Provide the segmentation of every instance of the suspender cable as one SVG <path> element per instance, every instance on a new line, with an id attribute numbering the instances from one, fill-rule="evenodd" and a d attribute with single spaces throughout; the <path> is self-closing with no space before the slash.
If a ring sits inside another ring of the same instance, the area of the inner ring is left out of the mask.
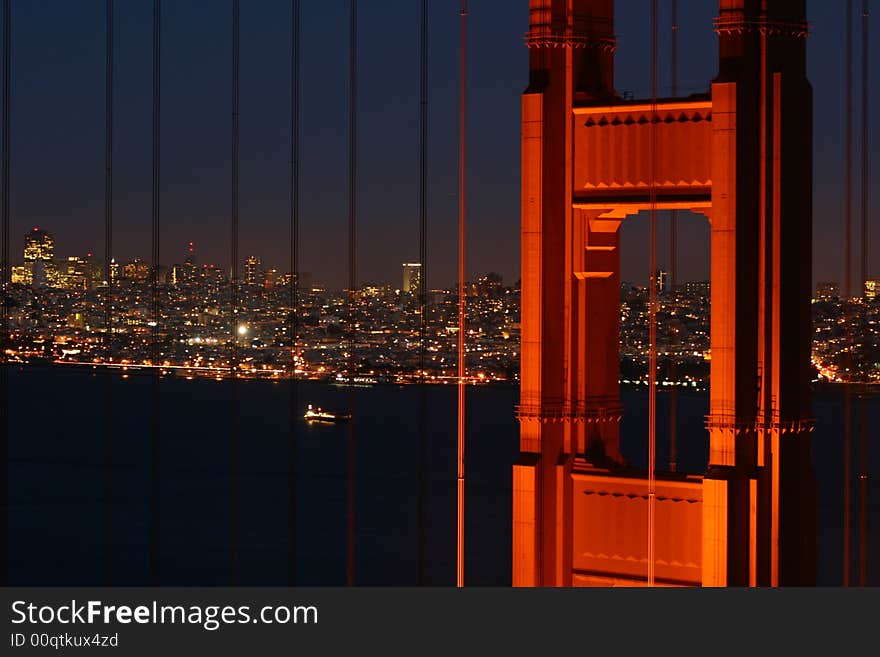
<path id="1" fill-rule="evenodd" d="M 862 39 L 861 90 L 862 103 L 861 116 L 861 262 L 859 283 L 862 289 L 863 301 L 867 302 L 865 287 L 868 269 L 868 214 L 869 194 L 868 190 L 869 154 L 869 132 L 868 128 L 869 104 L 869 12 L 867 0 L 862 0 Z M 868 351 L 863 347 L 860 356 L 860 372 L 863 382 L 863 393 L 860 397 L 860 463 L 859 486 L 860 507 L 859 528 L 860 541 L 859 554 L 859 586 L 866 587 L 867 569 L 867 453 L 866 420 L 867 369 L 865 359 Z M 861 315 L 863 324 L 867 313 L 867 306 L 863 303 Z M 867 334 L 864 324 L 859 333 L 864 342 Z"/>
<path id="2" fill-rule="evenodd" d="M 647 551 L 648 565 L 648 586 L 653 588 L 655 577 L 655 480 L 656 458 L 656 376 L 657 354 L 656 312 L 657 296 L 656 261 L 656 146 L 657 81 L 658 38 L 657 29 L 657 0 L 651 0 L 651 84 L 652 106 L 651 141 L 650 237 L 649 314 L 649 337 L 650 343 L 648 375 L 649 387 L 649 404 L 648 421 L 649 425 L 648 468 L 648 547 Z"/>
<path id="3" fill-rule="evenodd" d="M 10 277 L 9 255 L 10 219 L 10 150 L 11 40 L 11 21 L 10 0 L 3 0 L 3 77 L 2 100 L 2 200 L 0 200 L 0 214 L 2 214 L 2 278 L 3 298 L 0 307 L 2 326 L 0 330 L 0 405 L 2 405 L 2 417 L 0 417 L 0 448 L 2 452 L 2 485 L 0 485 L 0 505 L 3 509 L 2 526 L 0 530 L 0 583 L 5 584 L 9 583 L 9 531 L 8 527 L 9 491 L 9 445 L 8 358 L 6 354 L 9 333 L 8 310 L 8 300 Z"/>
<path id="4" fill-rule="evenodd" d="M 466 167 L 467 47 L 467 0 L 462 0 L 460 14 L 460 95 L 459 118 L 460 131 L 459 148 L 459 236 L 458 299 L 458 334 L 457 447 L 457 587 L 464 587 L 465 547 L 465 392 L 466 376 L 466 347 L 465 284 L 466 268 L 465 264 L 466 246 Z"/>
<path id="5" fill-rule="evenodd" d="M 296 493 L 298 449 L 298 378 L 297 374 L 299 318 L 299 181 L 300 129 L 300 23 L 301 15 L 300 0 L 292 0 L 291 61 L 291 137 L 290 228 L 289 263 L 290 270 L 289 293 L 290 300 L 289 329 L 291 344 L 291 374 L 289 390 L 290 435 L 289 456 L 289 506 L 288 525 L 289 543 L 288 548 L 289 586 L 295 585 L 296 565 L 296 540 L 297 498 Z"/>
<path id="6" fill-rule="evenodd" d="M 420 374 L 419 451 L 418 495 L 418 566 L 417 581 L 419 586 L 425 586 L 426 520 L 427 417 L 426 349 L 427 337 L 427 150 L 428 103 L 427 96 L 428 60 L 427 39 L 428 33 L 427 0 L 421 0 L 420 26 L 421 30 L 420 47 L 420 94 L 419 189 L 419 260 L 421 267 L 419 282 L 419 352 L 418 365 Z"/>
<path id="7" fill-rule="evenodd" d="M 348 393 L 350 418 L 347 451 L 347 585 L 354 586 L 355 582 L 355 459 L 356 453 L 354 408 L 355 404 L 353 383 L 356 363 L 354 355 L 356 322 L 355 298 L 357 285 L 356 270 L 356 251 L 357 155 L 357 0 L 351 0 L 350 12 L 349 125 L 349 204 L 348 321 Z"/>
<path id="8" fill-rule="evenodd" d="M 151 347 L 154 365 L 159 353 L 159 340 L 158 327 L 160 319 L 159 314 L 158 275 L 160 260 L 160 239 L 161 119 L 161 0 L 154 0 L 153 35 L 153 98 L 152 119 L 153 123 L 152 166 L 152 275 L 151 279 L 152 309 Z M 159 557 L 160 531 L 160 410 L 159 379 L 158 369 L 154 369 L 153 373 L 151 394 L 152 400 L 151 435 L 151 495 L 149 541 L 149 580 L 154 587 L 160 583 Z"/>
<path id="9" fill-rule="evenodd" d="M 105 132 L 105 227 L 104 278 L 107 286 L 104 307 L 104 362 L 109 363 L 112 358 L 112 286 L 110 268 L 112 253 L 112 170 L 113 144 L 113 24 L 114 0 L 106 0 L 106 53 Z M 111 557 L 112 531 L 112 379 L 109 367 L 105 369 L 103 378 L 104 396 L 104 538 L 105 549 L 104 585 L 109 586 L 112 581 L 112 562 Z"/>
<path id="10" fill-rule="evenodd" d="M 672 209 L 670 217 L 670 296 L 675 317 L 670 321 L 669 330 L 669 378 L 671 382 L 670 390 L 669 457 L 668 467 L 670 472 L 675 472 L 677 468 L 677 371 L 677 344 L 678 278 L 677 238 L 678 220 L 678 212 Z M 671 96 L 676 97 L 678 93 L 678 0 L 671 0 Z"/>
<path id="11" fill-rule="evenodd" d="M 780 456 L 775 453 L 773 445 L 776 439 L 777 403 L 773 388 L 774 374 L 772 359 L 768 364 L 768 354 L 773 344 L 772 311 L 774 307 L 773 286 L 775 267 L 771 247 L 776 239 L 774 221 L 768 221 L 768 119 L 770 103 L 768 92 L 768 46 L 766 29 L 759 33 L 759 60 L 758 81 L 759 91 L 758 156 L 757 160 L 759 185 L 758 198 L 758 252 L 757 307 L 758 323 L 756 368 L 757 372 L 756 428 L 758 446 L 758 463 L 763 463 L 778 473 L 777 463 Z M 777 544 L 771 540 L 770 577 L 769 586 L 778 586 L 778 573 Z M 758 566 L 756 560 L 751 560 L 749 571 L 749 586 L 758 586 Z M 777 535 L 775 503 L 771 502 L 771 535 Z"/>
<path id="12" fill-rule="evenodd" d="M 231 395 L 230 416 L 230 584 L 234 587 L 238 582 L 238 420 L 237 397 L 238 355 L 237 351 L 238 331 L 238 293 L 239 277 L 238 273 L 239 201 L 239 102 L 240 0 L 232 0 L 232 90 L 231 191 L 230 258 L 231 350 L 229 367 Z"/>
<path id="13" fill-rule="evenodd" d="M 843 522 L 844 526 L 843 545 L 843 586 L 848 587 L 850 583 L 851 565 L 851 473 L 852 444 L 851 439 L 851 409 L 852 403 L 851 376 L 853 340 L 851 322 L 851 303 L 852 297 L 851 274 L 852 224 L 852 157 L 853 147 L 852 128 L 853 64 L 852 57 L 853 51 L 852 18 L 853 0 L 847 0 L 846 11 L 845 95 L 846 101 L 845 130 L 845 207 L 844 303 L 846 338 L 843 379 L 844 383 L 844 499 Z"/>

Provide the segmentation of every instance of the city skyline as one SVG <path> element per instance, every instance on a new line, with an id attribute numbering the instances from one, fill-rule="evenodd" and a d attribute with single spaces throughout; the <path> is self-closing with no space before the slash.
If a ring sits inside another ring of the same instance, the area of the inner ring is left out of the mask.
<path id="1" fill-rule="evenodd" d="M 114 281 L 113 338 L 105 343 L 105 268 L 98 258 L 74 256 L 58 257 L 52 233 L 36 226 L 24 236 L 21 253 L 25 265 L 13 266 L 10 358 L 16 363 L 123 367 L 125 375 L 154 365 L 153 316 L 143 303 L 152 293 L 152 267 L 142 258 L 110 264 Z M 184 262 L 160 267 L 157 337 L 166 375 L 228 377 L 230 340 L 229 271 L 199 261 L 197 245 L 189 241 L 181 250 Z M 414 347 L 419 343 L 417 302 L 420 263 L 402 262 L 403 285 L 365 282 L 359 285 L 353 338 L 363 358 L 356 377 L 360 383 L 417 383 Z M 252 255 L 243 258 L 235 340 L 243 360 L 242 377 L 291 377 L 288 334 L 289 275 Z M 710 281 L 679 281 L 673 294 L 667 271 L 657 269 L 658 325 L 675 330 L 659 332 L 659 385 L 707 390 L 710 358 Z M 499 274 L 491 272 L 475 277 L 467 286 L 469 382 L 474 385 L 518 382 L 520 339 L 520 281 L 505 283 Z M 347 350 L 346 292 L 313 282 L 302 272 L 298 376 L 331 381 L 347 377 L 347 361 L 339 355 Z M 848 340 L 838 319 L 846 312 L 838 282 L 818 282 L 812 298 L 814 382 L 841 383 Z M 620 281 L 620 384 L 647 385 L 649 288 L 641 282 Z M 426 300 L 429 383 L 453 383 L 456 289 L 432 288 Z M 849 307 L 852 318 L 869 329 L 856 344 L 859 366 L 854 379 L 880 383 L 880 295 L 875 294 L 880 282 L 872 279 Z M 23 269 L 41 264 L 42 279 L 22 280 Z"/>
<path id="2" fill-rule="evenodd" d="M 256 272 L 275 271 L 289 276 L 290 271 L 285 271 L 265 261 L 258 254 L 251 254 L 240 257 L 240 265 L 245 265 L 240 277 L 246 284 L 253 284 L 251 266 L 257 267 Z M 183 260 L 160 263 L 160 271 L 167 270 L 188 262 L 198 262 L 198 251 L 194 240 L 185 243 L 181 252 L 186 254 Z M 14 280 L 16 274 L 14 270 L 19 263 L 39 258 L 28 258 L 28 239 L 37 231 L 52 238 L 52 248 L 54 252 L 54 235 L 40 226 L 35 226 L 25 234 L 22 258 L 11 260 Z M 856 285 L 852 292 L 854 297 L 865 295 L 872 300 L 876 295 L 875 286 L 880 285 L 880 279 L 869 275 L 864 282 L 863 289 Z M 833 296 L 837 296 L 840 291 L 840 283 L 835 280 L 818 279 L 815 285 L 814 299 L 821 299 L 830 295 L 821 293 L 821 289 L 829 286 L 837 289 Z M 103 259 L 97 256 L 94 251 L 88 251 L 84 256 L 73 254 L 54 258 L 56 263 L 65 263 L 86 258 L 102 264 Z M 153 264 L 139 254 L 128 258 L 112 258 L 111 263 L 119 268 L 136 263 Z M 658 289 L 668 289 L 671 284 L 668 271 L 661 260 L 657 271 Z M 372 280 L 360 282 L 359 288 L 373 287 L 377 285 L 385 287 L 396 285 L 393 280 Z M 683 287 L 690 283 L 701 283 L 708 282 L 708 271 L 707 275 L 690 278 L 680 278 L 678 285 Z M 404 261 L 400 263 L 404 270 L 404 277 L 407 277 L 407 268 L 421 268 L 421 263 Z M 312 280 L 311 272 L 302 271 L 303 278 L 308 278 L 308 283 L 327 287 L 323 281 Z M 433 285 L 431 289 L 452 289 L 455 285 L 451 282 L 447 285 Z M 204 262 L 202 266 L 223 269 L 219 263 Z M 622 285 L 639 285 L 638 281 L 623 278 Z M 488 271 L 491 275 L 497 272 L 482 269 L 475 272 L 471 280 L 475 280 L 481 272 Z M 415 273 L 412 285 L 417 286 L 421 275 L 420 271 Z M 397 288 L 407 293 L 404 285 Z M 647 288 L 647 282 L 642 282 L 643 287 Z M 346 288 L 341 287 L 334 289 L 341 290 Z"/>
<path id="3" fill-rule="evenodd" d="M 60 0 L 15 4 L 13 128 L 12 231 L 15 235 L 35 224 L 53 225 L 58 238 L 82 254 L 103 243 L 103 20 L 99 4 L 80 7 Z M 200 248 L 206 261 L 228 262 L 228 90 L 229 33 L 226 3 L 169 3 L 163 23 L 163 46 L 162 255 L 173 254 L 196 234 L 205 236 Z M 397 261 L 407 261 L 418 256 L 417 147 L 418 116 L 416 3 L 393 0 L 359 18 L 364 37 L 360 53 L 359 154 L 359 280 L 396 280 Z M 494 269 L 510 281 L 519 278 L 519 96 L 526 84 L 522 21 L 526 8 L 500 0 L 484 0 L 471 6 L 469 230 L 468 275 Z M 289 141 L 289 2 L 265 0 L 242 6 L 241 253 L 262 252 L 264 261 L 286 261 Z M 303 6 L 303 52 L 309 57 L 303 83 L 302 269 L 336 287 L 346 279 L 341 259 L 320 256 L 338 252 L 346 218 L 345 199 L 338 186 L 345 167 L 346 60 L 342 29 L 329 36 L 309 26 L 346 23 L 343 4 L 311 3 Z M 149 49 L 150 3 L 122 3 L 117 9 L 114 249 L 125 259 L 150 241 L 150 61 L 141 54 Z M 835 3 L 811 3 L 808 72 L 815 91 L 815 177 L 814 281 L 843 279 L 841 226 L 843 211 L 843 18 Z M 428 257 L 430 284 L 454 279 L 456 192 L 457 12 L 438 3 L 430 5 Z M 619 1 L 615 81 L 619 89 L 644 97 L 649 86 L 648 20 L 635 0 Z M 681 275 L 696 280 L 708 276 L 709 222 L 687 213 L 681 217 Z M 718 46 L 711 27 L 717 10 L 714 2 L 692 3 L 680 18 L 681 48 L 710 52 Z M 623 224 L 622 270 L 627 279 L 647 281 L 647 219 L 636 216 Z M 704 91 L 715 71 L 712 57 L 681 60 L 680 92 Z M 668 91 L 668 35 L 661 30 L 660 92 Z M 872 167 L 869 183 L 870 208 L 880 208 L 880 168 Z M 870 232 L 869 267 L 876 276 L 880 231 Z M 667 252 L 667 222 L 660 214 L 657 252 Z M 877 107 L 880 69 L 871 70 L 872 107 Z M 875 130 L 870 143 L 871 162 L 880 161 L 880 137 Z M 390 89 L 380 81 L 392 69 L 401 82 Z M 871 60 L 876 61 L 880 43 L 871 43 Z M 377 37 L 393 27 L 398 39 Z M 668 24 L 667 7 L 661 6 L 660 22 Z"/>
<path id="4" fill-rule="evenodd" d="M 98 263 L 103 263 L 103 259 L 92 249 L 84 255 L 69 254 L 65 256 L 54 255 L 55 247 L 54 233 L 40 226 L 35 226 L 24 235 L 22 259 L 12 259 L 13 279 L 16 274 L 15 267 L 30 260 L 52 260 L 59 264 L 86 258 Z M 259 272 L 274 271 L 289 275 L 290 271 L 284 271 L 282 262 L 280 269 L 257 254 L 249 254 L 240 257 L 239 266 L 244 265 L 244 269 L 240 270 L 240 280 L 248 284 L 254 284 L 250 277 Z M 178 252 L 185 255 L 182 261 L 172 259 L 159 265 L 160 271 L 166 271 L 185 263 L 199 263 L 197 242 L 188 240 Z M 30 244 L 35 234 L 49 237 L 51 245 L 47 252 L 55 257 L 44 258 L 40 255 L 28 258 L 29 249 L 33 250 Z M 421 263 L 403 260 L 400 264 L 404 271 L 404 284 L 408 275 L 412 276 L 410 285 L 417 288 L 421 275 Z M 119 268 L 140 263 L 150 266 L 153 264 L 141 255 L 135 255 L 125 258 L 112 256 L 111 265 Z M 358 288 L 370 287 L 377 285 L 395 287 L 394 280 L 372 280 L 362 282 Z M 311 272 L 302 271 L 303 278 L 309 277 L 309 283 L 325 286 L 323 281 L 311 280 Z M 219 262 L 202 262 L 202 266 L 224 269 Z M 452 289 L 455 285 L 453 281 L 446 285 L 434 285 L 431 289 Z M 480 273 L 487 271 L 491 274 L 504 277 L 491 270 L 479 269 L 471 279 L 476 280 Z M 707 277 L 679 281 L 683 285 L 688 282 L 703 282 Z M 668 272 L 661 267 L 659 271 L 664 272 L 663 280 L 668 284 Z M 411 292 L 405 284 L 397 287 L 404 292 Z M 231 265 L 225 266 L 231 271 Z M 634 281 L 624 281 L 629 284 Z"/>

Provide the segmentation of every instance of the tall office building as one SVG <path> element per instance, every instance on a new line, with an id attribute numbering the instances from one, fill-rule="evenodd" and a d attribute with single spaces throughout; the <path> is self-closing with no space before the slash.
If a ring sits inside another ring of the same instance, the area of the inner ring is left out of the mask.
<path id="1" fill-rule="evenodd" d="M 93 254 L 89 253 L 85 257 L 71 256 L 67 258 L 63 270 L 59 275 L 60 287 L 72 290 L 86 290 L 93 289 L 101 279 L 102 269 L 100 261 L 95 258 Z"/>
<path id="2" fill-rule="evenodd" d="M 258 285 L 260 282 L 261 259 L 255 256 L 249 256 L 245 262 L 245 283 L 248 285 Z"/>
<path id="3" fill-rule="evenodd" d="M 123 278 L 140 283 L 145 283 L 149 281 L 150 277 L 150 266 L 140 258 L 136 258 L 122 267 Z"/>
<path id="4" fill-rule="evenodd" d="M 57 268 L 54 259 L 54 239 L 51 234 L 36 227 L 25 235 L 25 242 L 23 254 L 25 265 L 31 273 L 31 282 L 37 285 L 47 285 L 55 287 L 59 285 L 59 278 Z"/>
<path id="5" fill-rule="evenodd" d="M 709 297 L 711 289 L 710 281 L 688 281 L 683 285 L 685 293 L 689 296 L 699 296 L 707 298 Z"/>
<path id="6" fill-rule="evenodd" d="M 10 281 L 14 284 L 19 284 L 30 285 L 33 280 L 32 267 L 28 265 L 21 265 L 11 267 L 11 276 Z"/>
<path id="7" fill-rule="evenodd" d="M 866 280 L 864 286 L 864 293 L 867 300 L 874 300 L 880 297 L 880 279 L 875 278 Z"/>
<path id="8" fill-rule="evenodd" d="M 257 281 L 258 285 L 261 281 L 263 287 L 266 289 L 271 289 L 275 287 L 278 281 L 279 275 L 279 271 L 273 267 L 262 272 L 262 276 Z"/>
<path id="9" fill-rule="evenodd" d="M 660 269 L 658 269 L 655 274 L 655 280 L 656 289 L 658 293 L 662 293 L 666 291 L 668 284 L 668 279 L 669 275 L 667 271 Z"/>
<path id="10" fill-rule="evenodd" d="M 197 278 L 197 271 L 195 251 L 193 242 L 189 242 L 187 245 L 186 255 L 183 266 L 174 277 L 178 283 L 194 283 Z"/>
<path id="11" fill-rule="evenodd" d="M 186 256 L 185 260 L 185 264 L 190 265 L 195 265 L 195 258 L 194 243 L 190 241 L 187 246 Z"/>
<path id="12" fill-rule="evenodd" d="M 401 290 L 402 293 L 418 293 L 421 285 L 422 263 L 403 263 L 403 282 Z"/>
<path id="13" fill-rule="evenodd" d="M 503 284 L 503 279 L 499 273 L 491 272 L 478 278 L 476 285 L 476 292 L 479 296 L 488 297 L 497 297 L 501 292 Z"/>
<path id="14" fill-rule="evenodd" d="M 821 282 L 816 285 L 815 299 L 825 301 L 840 297 L 840 289 L 838 284 L 833 282 Z M 868 290 L 866 281 L 866 291 Z"/>
<path id="15" fill-rule="evenodd" d="M 39 260 L 46 262 L 52 262 L 54 259 L 54 238 L 47 232 L 36 227 L 25 235 L 25 243 L 23 257 L 26 262 L 33 262 Z"/>

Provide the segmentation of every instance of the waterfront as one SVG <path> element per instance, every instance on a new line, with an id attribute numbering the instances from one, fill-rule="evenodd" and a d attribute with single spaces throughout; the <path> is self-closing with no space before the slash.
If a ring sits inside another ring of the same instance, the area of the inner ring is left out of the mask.
<path id="1" fill-rule="evenodd" d="M 100 585 L 103 562 L 103 425 L 106 376 L 67 368 L 10 368 L 10 576 L 12 585 Z M 222 585 L 228 583 L 230 472 L 229 430 L 231 381 L 168 379 L 160 380 L 161 474 L 161 583 L 168 585 Z M 356 575 L 360 585 L 414 585 L 417 569 L 418 414 L 420 391 L 416 386 L 375 386 L 355 388 L 357 502 Z M 287 383 L 249 380 L 237 382 L 239 430 L 240 585 L 282 585 L 287 583 L 289 419 Z M 514 386 L 470 388 L 468 395 L 467 506 L 467 582 L 472 585 L 505 586 L 510 584 L 510 467 L 518 453 L 518 432 L 513 410 L 518 394 Z M 303 585 L 342 585 L 345 581 L 345 509 L 346 425 L 312 427 L 299 423 L 296 583 Z M 113 479 L 113 584 L 146 584 L 152 379 L 148 376 L 112 377 Z M 428 585 L 453 585 L 455 577 L 455 388 L 433 385 L 426 390 L 429 413 L 426 521 Z M 840 394 L 823 392 L 815 397 L 814 461 L 819 485 L 819 584 L 835 585 L 840 583 L 843 403 Z M 703 393 L 679 394 L 680 470 L 700 473 L 705 470 L 707 437 L 702 427 L 708 399 Z M 634 465 L 645 466 L 645 391 L 624 389 L 623 453 Z M 335 410 L 346 410 L 348 393 L 344 387 L 309 382 L 300 384 L 300 413 L 311 402 Z M 880 425 L 880 400 L 872 399 L 866 413 L 872 474 L 880 472 L 880 455 L 876 427 Z M 874 555 L 880 542 L 880 475 L 870 478 L 870 546 Z M 667 463 L 668 394 L 658 397 L 658 464 Z M 870 583 L 880 583 L 880 572 L 869 570 Z"/>

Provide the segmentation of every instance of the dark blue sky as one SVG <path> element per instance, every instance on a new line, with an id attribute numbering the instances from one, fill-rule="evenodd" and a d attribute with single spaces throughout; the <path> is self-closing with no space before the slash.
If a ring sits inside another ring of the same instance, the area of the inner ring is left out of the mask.
<path id="1" fill-rule="evenodd" d="M 37 224 L 55 234 L 59 256 L 103 250 L 104 3 L 100 0 L 13 0 L 13 253 L 18 254 L 25 230 Z M 201 262 L 228 263 L 230 194 L 231 0 L 163 0 L 163 262 L 181 262 L 186 241 L 195 240 Z M 400 263 L 418 257 L 418 0 L 360 1 L 359 94 L 359 281 L 399 281 Z M 510 282 L 519 276 L 519 221 L 520 95 L 527 81 L 527 52 L 522 39 L 528 20 L 527 0 L 470 0 L 469 273 L 497 270 Z M 247 0 L 241 3 L 241 256 L 259 255 L 268 263 L 286 269 L 288 231 L 290 0 Z M 303 0 L 303 268 L 332 286 L 346 280 L 348 2 L 344 0 Z M 150 254 L 151 53 L 152 1 L 125 0 L 116 2 L 115 256 L 121 260 Z M 813 31 L 809 44 L 809 69 L 815 92 L 815 280 L 842 279 L 844 27 L 843 2 L 808 2 Z M 450 285 L 456 272 L 458 1 L 430 0 L 430 261 L 432 286 Z M 704 90 L 716 71 L 715 0 L 684 0 L 680 3 L 680 91 Z M 648 0 L 617 1 L 617 88 L 647 95 L 650 81 Z M 689 216 L 682 219 L 681 279 L 704 278 L 708 273 L 708 227 L 704 219 Z M 647 222 L 637 217 L 624 225 L 623 278 L 645 280 Z M 872 16 L 872 116 L 880 109 L 877 15 Z M 875 129 L 871 142 L 874 218 L 879 205 L 880 138 Z M 661 86 L 668 89 L 668 16 L 663 15 Z M 870 253 L 878 253 L 880 228 L 874 227 Z M 665 238 L 661 239 L 659 264 L 667 265 Z"/>

